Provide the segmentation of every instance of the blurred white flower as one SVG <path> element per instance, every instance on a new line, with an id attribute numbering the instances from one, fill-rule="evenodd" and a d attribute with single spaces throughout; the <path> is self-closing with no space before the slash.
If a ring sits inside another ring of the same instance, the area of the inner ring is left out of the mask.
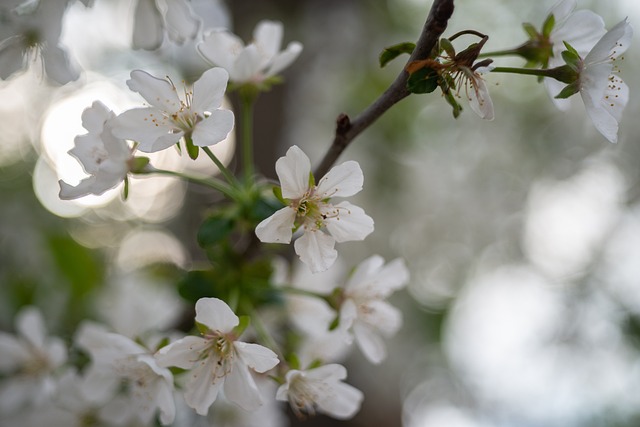
<path id="1" fill-rule="evenodd" d="M 405 286 L 409 279 L 409 273 L 402 259 L 397 259 L 385 265 L 382 257 L 375 255 L 370 257 L 358 265 L 344 288 L 342 304 L 340 310 L 340 329 L 351 332 L 350 337 L 354 337 L 357 344 L 367 359 L 376 365 L 386 358 L 386 348 L 381 336 L 390 337 L 398 331 L 402 323 L 402 315 L 400 311 L 385 301 L 393 292 Z"/>
<path id="2" fill-rule="evenodd" d="M 47 77 L 61 85 L 78 79 L 79 73 L 75 65 L 71 63 L 66 51 L 59 45 L 63 17 L 67 6 L 68 0 L 47 0 L 38 2 L 34 10 L 23 13 L 15 9 L 2 14 L 3 21 L 0 27 L 0 79 L 7 79 L 15 73 L 27 68 L 30 63 L 40 61 Z"/>
<path id="3" fill-rule="evenodd" d="M 82 165 L 84 170 L 91 176 L 82 180 L 76 187 L 72 186 L 61 180 L 59 181 L 60 189 L 60 198 L 64 200 L 74 199 L 91 194 L 99 195 L 115 187 L 125 179 L 129 170 L 129 161 L 133 158 L 132 150 L 125 140 L 112 136 L 110 120 L 116 115 L 99 101 L 95 101 L 92 106 L 84 110 L 82 117 L 83 127 L 88 130 L 87 134 L 77 136 L 74 141 L 74 148 L 70 150 L 69 154 L 75 157 Z"/>
<path id="4" fill-rule="evenodd" d="M 132 44 L 134 49 L 142 49 L 153 50 L 159 48 L 163 41 L 165 30 L 169 37 L 169 39 L 181 45 L 186 41 L 192 39 L 197 35 L 200 21 L 194 12 L 189 1 L 183 0 L 138 0 L 135 8 Z"/>
<path id="5" fill-rule="evenodd" d="M 495 118 L 494 107 L 486 84 L 482 76 L 492 70 L 493 66 L 486 66 L 475 69 L 463 68 L 461 71 L 461 78 L 464 82 L 465 92 L 471 108 L 477 115 L 483 119 L 491 121 Z"/>
<path id="6" fill-rule="evenodd" d="M 235 83 L 260 83 L 269 78 L 276 75 L 291 64 L 298 56 L 302 50 L 302 45 L 298 42 L 291 42 L 284 51 L 280 51 L 283 33 L 283 25 L 279 22 L 265 20 L 258 23 L 254 31 L 252 43 L 245 46 L 242 40 L 224 29 L 215 29 L 206 33 L 202 42 L 198 44 L 197 48 L 201 55 L 211 64 L 225 68 L 229 72 L 230 80 Z"/>
<path id="7" fill-rule="evenodd" d="M 110 332 L 103 328 L 92 324 L 85 324 L 79 329 L 76 342 L 91 355 L 92 363 L 88 369 L 83 384 L 83 393 L 89 401 L 104 402 L 108 397 L 113 396 L 100 411 L 100 418 L 120 424 L 136 420 L 148 425 L 157 410 L 159 410 L 161 423 L 165 425 L 172 423 L 175 416 L 175 404 L 173 398 L 173 376 L 169 370 L 159 366 L 150 351 L 125 336 Z M 123 381 L 126 385 L 125 391 L 118 393 L 122 388 Z"/>
<path id="8" fill-rule="evenodd" d="M 280 362 L 273 351 L 260 345 L 238 341 L 233 329 L 239 324 L 239 319 L 224 301 L 216 298 L 201 298 L 196 303 L 196 322 L 208 328 L 203 337 L 188 336 L 160 349 L 155 355 L 161 367 L 175 366 L 189 371 L 184 393 L 186 403 L 201 415 L 206 415 L 223 385 L 226 398 L 246 410 L 257 410 L 262 404 L 261 395 L 249 369 L 262 373 L 271 369 Z"/>
<path id="9" fill-rule="evenodd" d="M 346 368 L 338 364 L 330 364 L 307 370 L 289 370 L 286 375 L 286 383 L 280 386 L 276 395 L 276 399 L 282 401 L 289 401 L 291 408 L 300 419 L 306 415 L 313 415 L 317 412 L 340 419 L 350 419 L 357 413 L 360 408 L 364 396 L 361 391 L 350 385 L 342 382 L 347 376 Z"/>
<path id="10" fill-rule="evenodd" d="M 131 90 L 140 93 L 150 106 L 145 108 L 138 108 L 126 111 L 112 120 L 112 131 L 115 136 L 135 141 L 139 144 L 136 148 L 144 152 L 156 152 L 176 144 L 182 137 L 191 138 L 195 146 L 207 146 L 215 144 L 223 140 L 233 128 L 234 118 L 232 111 L 219 109 L 222 103 L 228 80 L 228 73 L 223 68 L 212 68 L 203 73 L 199 80 L 194 83 L 192 91 L 185 91 L 185 99 L 181 100 L 173 83 L 168 79 L 159 79 L 141 70 L 131 71 L 131 79 L 126 82 Z"/>
<path id="11" fill-rule="evenodd" d="M 334 248 L 336 242 L 357 241 L 362 240 L 374 230 L 374 222 L 362 209 L 347 202 L 342 202 L 336 205 L 331 204 L 327 200 L 333 197 L 349 197 L 359 192 L 363 185 L 363 174 L 358 163 L 354 161 L 348 161 L 331 169 L 316 185 L 310 183 L 311 168 L 309 159 L 299 147 L 293 146 L 276 163 L 276 171 L 281 184 L 282 197 L 290 203 L 256 226 L 256 235 L 264 243 L 290 243 L 296 226 L 302 227 L 304 234 L 295 241 L 294 247 L 301 260 L 315 273 L 327 270 L 336 260 L 337 252 Z"/>
<path id="12" fill-rule="evenodd" d="M 4 375 L 0 383 L 0 412 L 11 412 L 25 405 L 44 403 L 55 391 L 55 381 L 52 375 L 55 370 L 63 365 L 67 359 L 67 350 L 65 344 L 60 338 L 47 336 L 46 326 L 40 311 L 34 307 L 26 307 L 21 310 L 16 317 L 16 324 L 17 336 L 12 335 L 4 332 L 0 332 L 0 374 Z"/>

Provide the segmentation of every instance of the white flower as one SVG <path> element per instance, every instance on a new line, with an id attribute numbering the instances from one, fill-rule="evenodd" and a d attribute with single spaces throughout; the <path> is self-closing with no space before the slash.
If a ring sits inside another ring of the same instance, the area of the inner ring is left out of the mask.
<path id="1" fill-rule="evenodd" d="M 484 67 L 479 67 L 476 69 L 466 69 L 463 74 L 465 75 L 464 83 L 465 85 L 465 92 L 469 101 L 469 105 L 474 112 L 483 119 L 491 121 L 495 118 L 493 104 L 486 84 L 482 75 L 489 72 L 493 69 L 493 66 L 486 66 Z"/>
<path id="2" fill-rule="evenodd" d="M 67 5 L 67 0 L 38 1 L 36 9 L 30 13 L 19 13 L 15 10 L 4 13 L 0 10 L 2 14 L 2 24 L 0 28 L 0 79 L 6 79 L 15 73 L 26 68 L 29 64 L 37 60 L 41 62 L 47 77 L 61 85 L 78 79 L 79 73 L 75 66 L 71 64 L 66 51 L 59 44 L 63 18 Z"/>
<path id="3" fill-rule="evenodd" d="M 330 364 L 307 370 L 289 370 L 286 375 L 286 383 L 279 387 L 275 399 L 282 401 L 289 401 L 292 409 L 297 416 L 302 417 L 306 414 L 313 415 L 318 412 L 340 419 L 348 419 L 353 417 L 360 408 L 364 396 L 361 391 L 350 385 L 342 382 L 347 376 L 347 372 L 344 366 L 337 364 Z"/>
<path id="4" fill-rule="evenodd" d="M 206 33 L 202 42 L 196 47 L 204 59 L 215 65 L 225 68 L 229 73 L 231 81 L 235 83 L 260 83 L 269 78 L 274 76 L 287 67 L 295 60 L 302 50 L 302 45 L 297 42 L 291 42 L 284 51 L 280 51 L 283 33 L 283 25 L 279 22 L 265 20 L 258 23 L 253 34 L 253 42 L 246 46 L 238 37 L 223 29 L 216 29 Z"/>
<path id="5" fill-rule="evenodd" d="M 565 49 L 564 41 L 569 44 L 582 56 L 586 55 L 597 42 L 606 32 L 604 21 L 600 16 L 590 10 L 584 10 L 574 11 L 576 4 L 576 0 L 560 0 L 551 10 L 549 14 L 554 16 L 555 24 L 549 36 L 549 44 L 551 45 L 552 55 L 549 59 L 548 68 L 553 68 L 563 65 L 562 53 Z M 546 88 L 556 106 L 563 111 L 569 107 L 570 102 L 565 99 L 554 98 L 563 89 L 563 83 L 547 77 L 544 82 Z"/>
<path id="6" fill-rule="evenodd" d="M 223 140 L 233 128 L 234 118 L 232 111 L 219 109 L 225 92 L 228 79 L 228 73 L 223 68 L 213 68 L 208 70 L 194 83 L 193 91 L 185 91 L 185 99 L 181 100 L 173 83 L 168 79 L 159 79 L 141 70 L 131 71 L 131 79 L 126 82 L 130 89 L 141 94 L 150 106 L 146 108 L 139 108 L 126 111 L 113 119 L 112 131 L 115 136 L 139 142 L 137 148 L 144 152 L 156 152 L 167 148 L 177 143 L 183 136 L 191 138 L 194 145 L 203 147 L 215 144 Z"/>
<path id="7" fill-rule="evenodd" d="M 196 303 L 196 322 L 206 327 L 207 330 L 202 337 L 188 336 L 160 349 L 155 356 L 161 366 L 175 366 L 189 371 L 184 393 L 186 403 L 201 415 L 206 415 L 223 385 L 226 398 L 246 410 L 256 410 L 262 403 L 259 390 L 251 375 L 249 368 L 259 373 L 266 372 L 278 364 L 279 360 L 274 352 L 263 346 L 238 341 L 233 330 L 239 324 L 239 320 L 226 303 L 216 298 L 201 298 Z"/>
<path id="8" fill-rule="evenodd" d="M 132 44 L 135 49 L 142 49 L 153 50 L 159 48 L 163 40 L 164 30 L 168 33 L 169 39 L 181 45 L 186 41 L 194 38 L 197 34 L 200 22 L 193 11 L 190 2 L 183 0 L 138 0 L 135 9 Z"/>
<path id="9" fill-rule="evenodd" d="M 125 336 L 109 332 L 102 327 L 86 323 L 79 329 L 76 341 L 79 346 L 89 352 L 92 363 L 87 372 L 82 385 L 84 396 L 89 402 L 103 402 L 115 394 L 124 382 L 126 386 L 125 394 L 118 395 L 107 403 L 100 412 L 101 417 L 120 424 L 136 419 L 145 424 L 151 421 L 156 411 L 160 410 L 160 421 L 165 425 L 173 422 L 175 415 L 175 404 L 173 398 L 173 376 L 169 370 L 159 366 L 150 351 Z"/>
<path id="10" fill-rule="evenodd" d="M 279 210 L 259 224 L 256 229 L 256 235 L 264 243 L 290 243 L 296 223 L 303 229 L 304 234 L 294 242 L 295 250 L 303 262 L 309 266 L 312 272 L 326 271 L 337 259 L 337 252 L 334 248 L 336 242 L 356 241 L 362 240 L 374 230 L 374 222 L 362 209 L 347 202 L 342 202 L 334 206 L 326 200 L 332 197 L 349 197 L 359 192 L 363 185 L 363 174 L 357 162 L 348 161 L 331 169 L 316 185 L 310 185 L 309 180 L 311 171 L 309 158 L 297 146 L 293 146 L 276 163 L 276 171 L 281 184 L 282 197 L 289 201 L 289 205 Z"/>
<path id="11" fill-rule="evenodd" d="M 402 259 L 397 259 L 384 266 L 384 259 L 378 255 L 374 255 L 359 264 L 345 286 L 343 294 L 343 302 L 340 309 L 340 328 L 351 333 L 359 347 L 367 359 L 376 365 L 386 358 L 386 348 L 381 336 L 390 337 L 398 331 L 402 323 L 402 313 L 384 300 L 395 291 L 405 286 L 409 279 L 409 273 Z"/>
<path id="12" fill-rule="evenodd" d="M 116 116 L 100 101 L 95 101 L 92 106 L 84 110 L 82 115 L 83 127 L 88 130 L 87 134 L 77 136 L 74 141 L 74 148 L 69 151 L 72 156 L 76 157 L 90 177 L 84 179 L 75 187 L 60 180 L 60 198 L 64 200 L 74 199 L 91 194 L 99 195 L 110 189 L 114 188 L 124 180 L 129 170 L 129 162 L 132 158 L 132 151 L 125 140 L 113 136 L 111 132 L 111 125 L 109 120 Z"/>
<path id="13" fill-rule="evenodd" d="M 616 74 L 618 70 L 614 63 L 628 48 L 632 37 L 632 28 L 625 18 L 604 35 L 578 65 L 578 88 L 588 114 L 596 128 L 606 139 L 613 143 L 617 142 L 617 132 L 623 111 L 629 99 L 629 88 Z"/>
<path id="14" fill-rule="evenodd" d="M 30 403 L 41 403 L 50 397 L 55 391 L 55 383 L 52 375 L 54 370 L 62 366 L 67 360 L 67 351 L 64 342 L 56 337 L 48 337 L 43 317 L 39 310 L 33 307 L 28 307 L 21 310 L 16 317 L 16 326 L 18 337 L 4 332 L 0 332 L 0 373 L 4 377 L 0 390 L 0 411 L 9 412 Z"/>

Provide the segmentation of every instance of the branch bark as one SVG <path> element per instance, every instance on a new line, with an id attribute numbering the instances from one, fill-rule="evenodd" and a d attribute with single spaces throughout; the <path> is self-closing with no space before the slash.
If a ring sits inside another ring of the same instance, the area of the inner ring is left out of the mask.
<path id="1" fill-rule="evenodd" d="M 403 69 L 391 85 L 368 107 L 352 120 L 344 113 L 340 114 L 336 121 L 336 129 L 333 142 L 314 173 L 317 178 L 324 176 L 355 137 L 375 122 L 378 118 L 399 101 L 407 97 L 410 93 L 406 87 L 408 73 Z M 434 0 L 429 14 L 415 48 L 407 63 L 417 60 L 428 58 L 431 52 L 446 28 L 454 9 L 454 0 Z"/>

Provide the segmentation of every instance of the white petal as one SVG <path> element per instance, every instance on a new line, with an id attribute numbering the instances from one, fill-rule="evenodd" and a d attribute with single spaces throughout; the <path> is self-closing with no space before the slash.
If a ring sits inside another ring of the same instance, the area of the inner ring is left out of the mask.
<path id="1" fill-rule="evenodd" d="M 92 364 L 84 374 L 83 380 L 80 384 L 80 388 L 83 398 L 93 404 L 101 405 L 112 399 L 117 392 L 121 379 L 115 374 L 112 366 Z"/>
<path id="2" fill-rule="evenodd" d="M 493 103 L 484 80 L 480 74 L 474 71 L 474 80 L 475 84 L 473 84 L 468 92 L 470 106 L 474 112 L 480 116 L 483 119 L 490 121 L 494 119 L 494 110 Z"/>
<path id="3" fill-rule="evenodd" d="M 297 199 L 303 196 L 309 188 L 309 182 L 311 167 L 310 160 L 300 148 L 295 145 L 289 148 L 285 156 L 278 159 L 275 167 L 281 186 L 282 196 L 287 199 Z"/>
<path id="4" fill-rule="evenodd" d="M 549 14 L 553 14 L 556 24 L 560 23 L 566 19 L 569 15 L 575 8 L 577 4 L 577 0 L 559 0 L 550 10 Z"/>
<path id="5" fill-rule="evenodd" d="M 113 135 L 119 138 L 127 139 L 135 141 L 139 143 L 137 149 L 147 153 L 160 151 L 169 147 L 177 143 L 183 135 L 183 131 L 177 131 L 171 121 L 162 118 L 162 112 L 154 108 L 136 108 L 122 113 L 111 121 Z M 158 120 L 156 123 L 152 120 Z"/>
<path id="6" fill-rule="evenodd" d="M 168 80 L 157 78 L 146 72 L 141 70 L 133 70 L 130 74 L 131 78 L 127 82 L 128 87 L 133 91 L 139 93 L 150 105 L 159 109 L 164 112 L 173 113 L 180 111 L 181 107 L 181 102 L 177 94 L 176 89 Z"/>
<path id="7" fill-rule="evenodd" d="M 305 378 L 316 380 L 321 380 L 331 382 L 347 379 L 347 372 L 346 368 L 342 365 L 338 364 L 327 364 L 316 368 L 305 371 L 304 374 Z M 287 372 L 287 377 L 289 375 Z"/>
<path id="8" fill-rule="evenodd" d="M 86 196 L 90 194 L 96 194 L 93 190 L 96 183 L 96 178 L 97 177 L 94 176 L 81 180 L 77 186 L 73 186 L 59 179 L 60 192 L 59 190 L 59 198 L 62 200 L 71 200 L 79 198 Z"/>
<path id="9" fill-rule="evenodd" d="M 164 367 L 174 366 L 184 369 L 191 369 L 198 360 L 209 344 L 208 340 L 200 337 L 192 336 L 187 336 L 166 346 L 161 348 L 154 356 L 159 366 Z"/>
<path id="10" fill-rule="evenodd" d="M 236 360 L 231 372 L 225 379 L 224 392 L 228 400 L 236 404 L 242 408 L 249 411 L 253 411 L 259 408 L 262 404 L 262 400 L 260 392 L 247 367 L 241 360 Z"/>
<path id="11" fill-rule="evenodd" d="M 373 256 L 363 262 L 365 268 L 358 267 L 349 280 L 345 288 L 348 294 L 366 295 L 372 298 L 384 299 L 397 290 L 405 286 L 409 279 L 409 272 L 403 260 L 399 258 L 390 262 L 385 266 L 381 265 L 382 258 L 377 256 Z"/>
<path id="12" fill-rule="evenodd" d="M 28 360 L 29 354 L 23 345 L 16 338 L 9 334 L 0 331 L 0 353 L 3 357 L 0 357 L 0 372 L 9 372 L 18 369 L 24 361 Z"/>
<path id="13" fill-rule="evenodd" d="M 209 117 L 198 123 L 196 125 L 193 131 L 192 137 L 194 145 L 203 147 L 213 145 L 225 139 L 234 127 L 234 116 L 232 112 L 228 110 L 214 110 Z"/>
<path id="14" fill-rule="evenodd" d="M 387 337 L 393 336 L 402 327 L 402 312 L 385 301 L 379 300 L 372 300 L 365 304 L 358 320 L 362 320 L 375 328 Z"/>
<path id="15" fill-rule="evenodd" d="M 323 199 L 331 197 L 346 197 L 354 195 L 362 190 L 364 180 L 363 173 L 357 161 L 348 161 L 334 167 L 318 182 L 316 192 Z"/>
<path id="16" fill-rule="evenodd" d="M 326 234 L 319 230 L 307 230 L 303 235 L 295 241 L 294 245 L 295 251 L 303 262 L 308 266 L 313 273 L 315 273 L 327 270 L 333 264 L 337 258 L 337 252 L 334 248 L 336 240 L 331 236 Z"/>
<path id="17" fill-rule="evenodd" d="M 233 343 L 236 350 L 245 364 L 252 369 L 259 373 L 263 373 L 271 369 L 279 363 L 279 360 L 277 356 L 272 350 L 260 345 L 237 341 Z"/>
<path id="18" fill-rule="evenodd" d="M 264 20 L 259 22 L 253 32 L 254 42 L 259 48 L 262 54 L 270 61 L 279 51 L 282 43 L 283 30 L 283 26 L 281 22 Z"/>
<path id="19" fill-rule="evenodd" d="M 363 392 L 348 384 L 340 382 L 331 385 L 331 393 L 321 394 L 318 398 L 318 411 L 324 413 L 338 419 L 351 419 L 359 410 L 364 397 Z"/>
<path id="20" fill-rule="evenodd" d="M 184 392 L 184 397 L 188 406 L 195 409 L 198 414 L 206 416 L 210 407 L 216 399 L 220 389 L 226 377 L 216 377 L 217 370 L 216 369 L 218 358 L 207 357 L 206 359 L 199 361 L 195 368 L 188 373 L 188 380 Z"/>
<path id="21" fill-rule="evenodd" d="M 179 44 L 183 44 L 185 41 L 193 39 L 197 34 L 200 24 L 200 20 L 195 16 L 189 2 L 182 0 L 167 0 L 165 9 L 163 15 L 165 22 L 165 26 L 170 39 Z"/>
<path id="22" fill-rule="evenodd" d="M 619 103 L 614 103 L 614 107 L 608 108 L 603 106 L 603 101 L 594 99 L 587 93 L 581 93 L 582 97 L 587 112 L 597 130 L 609 141 L 613 143 L 617 142 L 617 136 L 619 124 L 617 119 L 613 114 L 619 114 L 623 107 L 625 106 Z M 625 98 L 620 100 L 626 104 Z M 628 98 L 628 87 L 627 89 L 627 100 Z"/>
<path id="23" fill-rule="evenodd" d="M 101 133 L 103 129 L 105 122 L 115 117 L 114 113 L 100 101 L 94 101 L 92 105 L 84 110 L 81 117 L 82 119 L 82 126 L 90 132 L 95 133 Z"/>
<path id="24" fill-rule="evenodd" d="M 262 65 L 262 62 L 259 50 L 255 45 L 248 45 L 238 56 L 235 61 L 233 71 L 230 72 L 231 78 L 234 82 L 247 82 L 259 77 Z"/>
<path id="25" fill-rule="evenodd" d="M 303 47 L 301 43 L 297 42 L 292 42 L 287 46 L 286 50 L 279 53 L 274 57 L 271 64 L 266 72 L 266 77 L 272 76 L 277 74 L 281 71 L 287 67 L 299 56 L 302 51 Z"/>
<path id="26" fill-rule="evenodd" d="M 372 218 L 365 214 L 362 209 L 346 201 L 338 204 L 332 210 L 338 209 L 338 215 L 334 215 L 328 216 L 325 222 L 326 227 L 329 232 L 337 242 L 356 241 L 364 240 L 374 229 L 374 223 Z"/>
<path id="27" fill-rule="evenodd" d="M 168 384 L 163 382 L 156 387 L 156 392 L 154 401 L 160 410 L 160 420 L 163 425 L 167 425 L 173 423 L 176 414 L 176 410 L 172 384 Z"/>
<path id="28" fill-rule="evenodd" d="M 591 64 L 599 63 L 608 59 L 609 58 L 616 58 L 626 51 L 628 49 L 633 33 L 632 29 L 626 18 L 625 18 L 610 30 L 600 39 L 589 53 L 584 59 L 585 66 L 589 66 Z"/>
<path id="29" fill-rule="evenodd" d="M 256 228 L 256 235 L 262 243 L 290 243 L 292 236 L 292 228 L 293 228 L 296 215 L 296 211 L 288 206 L 275 212 L 275 213 L 258 224 Z"/>
<path id="30" fill-rule="evenodd" d="M 364 355 L 371 363 L 378 364 L 382 362 L 387 357 L 386 348 L 384 342 L 375 329 L 368 325 L 360 323 L 355 323 L 353 329 L 356 343 Z"/>
<path id="31" fill-rule="evenodd" d="M 194 84 L 193 91 L 194 95 L 191 104 L 191 110 L 200 114 L 206 111 L 210 111 L 217 108 L 221 105 L 227 86 L 229 75 L 225 69 L 218 67 L 214 67 L 204 72 L 200 78 Z"/>
<path id="32" fill-rule="evenodd" d="M 155 4 L 155 0 L 138 0 L 135 8 L 133 29 L 132 46 L 135 49 L 140 49 L 155 50 L 161 46 L 163 39 L 163 35 L 162 18 Z"/>
<path id="33" fill-rule="evenodd" d="M 571 102 L 571 98 L 563 99 L 556 98 L 556 94 L 557 96 L 567 84 L 563 83 L 551 78 L 544 78 L 543 82 L 553 104 L 561 111 L 566 111 L 570 108 Z M 551 64 L 551 61 L 548 67 L 552 68 L 556 66 Z M 557 64 L 558 66 L 563 64 Z"/>
<path id="34" fill-rule="evenodd" d="M 75 66 L 71 64 L 71 62 L 66 51 L 57 46 L 48 46 L 42 50 L 42 59 L 47 77 L 56 82 L 63 85 L 79 78 L 79 73 Z"/>
<path id="35" fill-rule="evenodd" d="M 16 315 L 16 328 L 18 332 L 24 339 L 30 343 L 37 349 L 45 349 L 46 329 L 44 319 L 39 309 L 33 306 L 29 306 L 23 309 Z"/>
<path id="36" fill-rule="evenodd" d="M 583 58 L 589 52 L 602 36 L 606 33 L 605 24 L 602 17 L 587 9 L 577 11 L 569 16 L 562 24 L 552 31 L 550 36 L 550 40 L 553 45 L 554 54 L 561 60 L 560 55 L 566 48 L 563 42 L 568 42 Z"/>
<path id="37" fill-rule="evenodd" d="M 359 263 L 349 278 L 345 287 L 348 292 L 364 285 L 368 286 L 371 281 L 384 266 L 384 258 L 379 255 L 373 255 Z"/>
<path id="38" fill-rule="evenodd" d="M 212 331 L 218 331 L 222 333 L 229 333 L 233 328 L 239 324 L 239 319 L 225 302 L 217 298 L 200 298 L 195 305 L 196 314 L 195 321 L 206 326 Z"/>
<path id="39" fill-rule="evenodd" d="M 236 59 L 239 54 L 244 48 L 244 44 L 241 39 L 223 29 L 214 29 L 204 35 L 202 42 L 198 43 L 197 48 L 198 52 L 203 56 L 203 58 L 212 64 L 225 68 L 231 74 Z M 233 75 L 230 76 L 233 80 Z"/>

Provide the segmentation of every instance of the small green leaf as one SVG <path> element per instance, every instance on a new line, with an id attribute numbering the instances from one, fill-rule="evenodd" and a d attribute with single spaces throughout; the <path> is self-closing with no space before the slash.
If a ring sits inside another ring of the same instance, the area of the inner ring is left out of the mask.
<path id="1" fill-rule="evenodd" d="M 566 50 L 561 53 L 563 59 L 568 66 L 575 71 L 579 71 L 580 65 L 582 61 L 578 53 L 574 50 Z"/>
<path id="2" fill-rule="evenodd" d="M 580 56 L 576 49 L 568 43 L 566 41 L 564 42 L 563 42 L 568 51 L 574 54 L 575 56 L 580 57 Z"/>
<path id="3" fill-rule="evenodd" d="M 233 219 L 218 215 L 207 218 L 200 227 L 197 234 L 197 240 L 199 245 L 204 248 L 210 246 L 218 244 L 222 240 L 226 238 L 230 234 L 234 227 L 235 223 Z"/>
<path id="4" fill-rule="evenodd" d="M 566 86 L 559 94 L 555 96 L 555 98 L 560 99 L 565 99 L 579 92 L 580 89 L 578 80 Z"/>
<path id="5" fill-rule="evenodd" d="M 545 38 L 549 37 L 552 31 L 555 26 L 555 17 L 553 14 L 549 14 L 542 27 L 542 34 Z"/>
<path id="6" fill-rule="evenodd" d="M 524 31 L 528 34 L 528 36 L 532 39 L 537 39 L 538 35 L 538 33 L 536 29 L 532 24 L 528 23 L 522 23 Z"/>
<path id="7" fill-rule="evenodd" d="M 233 331 L 236 336 L 240 336 L 246 329 L 250 324 L 251 323 L 251 319 L 249 316 L 243 315 L 239 317 L 239 324 L 235 327 Z"/>
<path id="8" fill-rule="evenodd" d="M 433 92 L 438 86 L 438 75 L 436 71 L 428 67 L 424 67 L 412 73 L 407 80 L 407 88 L 411 93 L 420 94 Z"/>
<path id="9" fill-rule="evenodd" d="M 281 187 L 277 186 L 274 186 L 272 191 L 276 198 L 285 205 L 287 204 L 285 200 L 282 195 L 282 192 Z"/>
<path id="10" fill-rule="evenodd" d="M 192 138 L 189 136 L 185 136 L 184 138 L 187 152 L 190 158 L 194 160 L 196 160 L 198 156 L 199 152 L 199 147 L 194 145 Z"/>
<path id="11" fill-rule="evenodd" d="M 455 49 L 449 40 L 445 38 L 441 38 L 439 44 L 440 42 L 440 48 L 445 51 L 450 58 L 454 58 L 456 55 Z"/>
<path id="12" fill-rule="evenodd" d="M 411 54 L 415 48 L 415 44 L 410 42 L 404 42 L 388 47 L 383 50 L 379 56 L 379 62 L 381 68 L 387 65 L 391 61 L 402 54 Z"/>

